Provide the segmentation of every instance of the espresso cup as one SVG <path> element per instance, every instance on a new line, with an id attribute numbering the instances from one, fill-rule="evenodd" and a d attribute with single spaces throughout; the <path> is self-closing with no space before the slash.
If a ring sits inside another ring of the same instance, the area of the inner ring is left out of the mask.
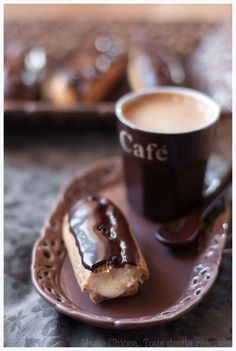
<path id="1" fill-rule="evenodd" d="M 133 209 L 142 215 L 150 219 L 161 222 L 174 220 L 182 216 L 188 211 L 200 204 L 203 198 L 204 183 L 207 165 L 214 141 L 216 129 L 216 125 L 220 112 L 218 105 L 209 97 L 197 91 L 185 88 L 173 87 L 159 87 L 139 93 L 130 93 L 120 98 L 116 104 L 116 113 L 118 124 L 118 134 L 122 153 L 124 177 L 127 189 L 128 200 Z"/>

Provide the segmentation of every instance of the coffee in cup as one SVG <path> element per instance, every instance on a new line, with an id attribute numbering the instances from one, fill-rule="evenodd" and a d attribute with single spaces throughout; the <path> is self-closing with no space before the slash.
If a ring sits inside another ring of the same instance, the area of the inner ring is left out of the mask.
<path id="1" fill-rule="evenodd" d="M 211 123 L 213 117 L 211 113 L 211 110 L 207 104 L 201 101 L 197 101 L 193 98 L 189 96 L 187 97 L 180 94 L 172 93 L 158 93 L 160 94 L 145 95 L 134 101 L 124 106 L 124 114 L 130 122 L 140 128 L 149 130 L 153 132 L 162 133 L 181 133 L 190 132 L 202 128 Z"/>
<path id="2" fill-rule="evenodd" d="M 130 93 L 121 98 L 116 105 L 116 112 L 118 120 L 118 129 L 120 144 L 122 149 L 124 172 L 128 195 L 128 199 L 133 208 L 142 214 L 154 220 L 165 221 L 176 219 L 201 202 L 207 164 L 215 137 L 215 126 L 219 116 L 219 108 L 213 100 L 201 93 L 190 89 L 173 87 L 161 87 L 140 93 Z"/>

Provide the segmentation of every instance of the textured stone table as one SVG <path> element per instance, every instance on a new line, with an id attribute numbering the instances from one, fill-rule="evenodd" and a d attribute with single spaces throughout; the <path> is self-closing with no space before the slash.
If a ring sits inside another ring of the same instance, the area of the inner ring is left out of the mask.
<path id="1" fill-rule="evenodd" d="M 105 330 L 72 320 L 58 313 L 37 294 L 32 285 L 30 275 L 31 252 L 34 241 L 38 237 L 45 218 L 54 204 L 59 188 L 82 167 L 97 159 L 117 154 L 118 150 L 114 130 L 86 132 L 74 129 L 70 130 L 63 128 L 61 130 L 43 130 L 39 129 L 29 132 L 17 130 L 7 130 L 5 134 L 5 280 L 5 346 L 107 346 L 231 346 L 231 261 L 230 236 L 224 253 L 219 275 L 215 284 L 206 298 L 200 305 L 178 320 L 166 325 L 135 331 Z M 227 128 L 221 130 L 222 134 L 226 133 L 227 142 L 231 133 L 231 128 L 227 123 Z M 229 153 L 230 143 L 226 143 L 221 139 L 221 145 Z"/>

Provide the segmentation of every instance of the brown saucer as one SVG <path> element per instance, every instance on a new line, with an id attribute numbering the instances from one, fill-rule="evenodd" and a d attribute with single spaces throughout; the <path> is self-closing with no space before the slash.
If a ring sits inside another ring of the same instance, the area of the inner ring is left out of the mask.
<path id="1" fill-rule="evenodd" d="M 97 162 L 75 177 L 62 192 L 55 209 L 43 230 L 42 236 L 36 241 L 33 251 L 31 271 L 33 283 L 39 294 L 55 307 L 59 311 L 71 317 L 100 327 L 125 329 L 132 328 L 139 328 L 166 323 L 179 317 L 197 305 L 207 293 L 215 281 L 220 263 L 223 249 L 226 239 L 226 229 L 229 216 L 229 211 L 227 203 L 221 212 L 216 216 L 206 232 L 197 243 L 183 250 L 174 251 L 158 242 L 155 238 L 157 224 L 140 217 L 131 210 L 126 202 L 120 158 L 112 158 Z M 107 301 L 99 304 L 93 304 L 90 300 L 87 293 L 82 293 L 76 281 L 61 238 L 61 227 L 62 219 L 72 202 L 89 193 L 97 193 L 105 195 L 121 208 L 131 224 L 136 234 L 150 271 L 150 278 L 143 285 L 138 293 L 134 296 Z"/>

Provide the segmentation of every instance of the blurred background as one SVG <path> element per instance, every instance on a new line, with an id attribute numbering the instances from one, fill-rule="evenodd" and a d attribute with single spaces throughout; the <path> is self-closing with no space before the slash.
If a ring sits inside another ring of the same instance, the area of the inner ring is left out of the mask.
<path id="1" fill-rule="evenodd" d="M 58 18 L 83 18 L 101 20 L 101 21 L 115 19 L 129 20 L 133 19 L 137 20 L 150 19 L 161 21 L 187 21 L 199 20 L 202 21 L 231 21 L 231 5 L 224 4 L 204 5 L 196 5 L 172 4 L 170 5 L 158 4 L 156 5 L 75 5 L 5 5 L 5 19 L 15 19 L 19 20 L 39 18 L 48 20 Z"/>
<path id="2" fill-rule="evenodd" d="M 99 106 L 95 108 L 90 104 L 116 101 L 118 97 L 131 90 L 137 90 L 156 85 L 183 85 L 204 91 L 219 101 L 224 110 L 229 110 L 230 101 L 223 95 L 223 88 L 216 92 L 212 86 L 219 67 L 226 65 L 230 71 L 231 49 L 231 5 L 178 5 L 5 5 L 4 80 L 5 102 L 5 110 L 8 115 L 7 124 L 12 119 L 15 112 L 23 116 L 33 111 L 39 117 L 45 116 L 48 110 L 52 116 L 55 111 L 61 115 L 70 115 L 81 110 L 83 115 L 96 113 Z M 219 59 L 214 58 L 223 47 L 227 53 L 227 63 L 222 53 Z M 101 111 L 113 112 L 113 108 L 107 103 Z M 201 77 L 202 72 L 210 69 L 209 78 Z M 227 83 L 221 81 L 220 86 L 226 87 Z M 225 74 L 223 80 L 228 80 L 229 74 Z M 195 72 L 197 64 L 200 72 Z M 213 60 L 213 68 L 209 64 Z"/>
<path id="3" fill-rule="evenodd" d="M 222 106 L 215 151 L 210 163 L 212 171 L 222 174 L 231 162 L 232 112 L 232 48 L 231 5 L 212 4 L 204 5 L 156 5 L 4 5 L 4 71 L 5 185 L 5 346 L 96 346 L 96 339 L 109 346 L 109 338 L 116 337 L 115 331 L 99 330 L 81 323 L 74 322 L 58 314 L 39 297 L 33 289 L 29 273 L 32 245 L 40 233 L 44 221 L 55 202 L 60 188 L 79 170 L 93 161 L 120 154 L 115 127 L 114 102 L 122 95 L 130 90 L 139 91 L 151 86 L 166 85 L 185 86 L 200 90 L 212 96 Z M 219 278 L 204 303 L 184 318 L 165 326 L 139 332 L 131 331 L 120 331 L 119 337 L 138 340 L 141 346 L 143 336 L 153 340 L 190 340 L 194 343 L 197 339 L 206 341 L 210 347 L 212 341 L 222 341 L 224 346 L 230 346 L 232 337 L 231 304 L 231 250 L 229 241 L 225 253 Z M 85 336 L 90 344 L 84 344 Z"/>

